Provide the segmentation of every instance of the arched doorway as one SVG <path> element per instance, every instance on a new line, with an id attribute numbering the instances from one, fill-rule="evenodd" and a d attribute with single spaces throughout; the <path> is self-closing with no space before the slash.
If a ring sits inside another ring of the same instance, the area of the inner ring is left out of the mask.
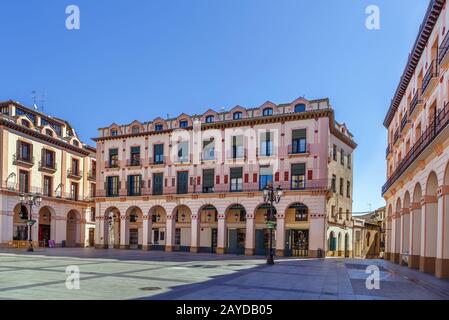
<path id="1" fill-rule="evenodd" d="M 120 211 L 115 207 L 109 207 L 105 212 L 105 233 L 104 238 L 107 244 L 108 248 L 112 249 L 120 247 L 120 228 L 121 224 L 120 215 Z"/>
<path id="2" fill-rule="evenodd" d="M 286 255 L 302 257 L 305 257 L 309 255 L 309 229 L 308 225 L 309 217 L 309 211 L 307 206 L 302 203 L 297 202 L 292 204 L 287 208 L 285 216 L 285 237 L 286 241 L 285 248 Z"/>
<path id="3" fill-rule="evenodd" d="M 217 227 L 218 221 L 218 212 L 215 206 L 208 204 L 202 206 L 199 210 L 199 215 L 200 228 L 199 235 L 199 252 L 210 252 L 214 253 L 216 252 L 218 237 L 218 231 Z"/>
<path id="4" fill-rule="evenodd" d="M 245 208 L 240 204 L 232 204 L 227 208 L 225 212 L 226 218 L 226 223 L 227 245 L 226 252 L 234 254 L 245 254 L 246 232 L 246 217 L 247 213 Z"/>
<path id="5" fill-rule="evenodd" d="M 18 204 L 14 207 L 13 226 L 13 241 L 16 241 L 21 242 L 19 246 L 25 246 L 27 245 L 26 241 L 28 240 L 28 228 L 27 224 L 28 214 L 28 210 L 26 206 L 19 204 Z"/>
<path id="6" fill-rule="evenodd" d="M 134 249 L 142 249 L 143 237 L 143 212 L 139 207 L 133 206 L 128 209 L 126 213 L 127 220 L 128 224 L 127 232 L 128 232 L 127 238 L 129 239 L 129 248 Z"/>
<path id="7" fill-rule="evenodd" d="M 270 220 L 270 215 L 272 215 L 272 222 L 276 222 L 276 216 L 277 212 L 275 207 L 268 204 L 261 204 L 256 208 L 255 213 L 255 255 L 268 255 L 269 248 L 270 230 L 268 224 Z M 273 228 L 272 248 L 276 248 L 276 238 L 275 234 L 276 230 Z"/>
<path id="8" fill-rule="evenodd" d="M 185 205 L 179 205 L 174 209 L 173 214 L 175 221 L 174 240 L 174 244 L 173 251 L 178 251 L 189 252 L 191 243 L 191 212 L 190 208 Z"/>
<path id="9" fill-rule="evenodd" d="M 152 250 L 161 250 L 161 251 L 165 250 L 166 238 L 166 210 L 161 206 L 155 206 L 150 209 L 149 213 L 151 217 L 152 221 L 151 247 Z"/>
<path id="10" fill-rule="evenodd" d="M 81 246 L 81 216 L 79 212 L 75 210 L 71 210 L 67 215 L 67 219 L 66 240 L 66 246 L 69 247 L 77 247 Z"/>
<path id="11" fill-rule="evenodd" d="M 42 207 L 39 211 L 39 227 L 38 236 L 39 246 L 49 247 L 48 246 L 49 239 L 50 240 L 55 240 L 53 236 L 54 229 L 55 228 L 51 226 L 54 225 L 54 219 L 52 219 L 52 212 L 50 208 L 46 206 Z"/>

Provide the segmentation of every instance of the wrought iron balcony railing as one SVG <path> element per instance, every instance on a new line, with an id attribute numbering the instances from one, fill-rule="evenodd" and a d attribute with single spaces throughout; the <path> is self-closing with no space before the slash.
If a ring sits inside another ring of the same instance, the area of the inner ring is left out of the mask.
<path id="1" fill-rule="evenodd" d="M 429 86 L 433 78 L 438 77 L 438 66 L 439 66 L 436 59 L 431 62 L 431 63 L 423 79 L 422 90 L 423 93 L 425 93 Z"/>

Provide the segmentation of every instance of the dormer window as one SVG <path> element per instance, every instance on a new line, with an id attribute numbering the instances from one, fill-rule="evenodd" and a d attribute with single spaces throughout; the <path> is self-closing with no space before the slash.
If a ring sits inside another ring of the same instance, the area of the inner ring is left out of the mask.
<path id="1" fill-rule="evenodd" d="M 187 128 L 188 126 L 188 122 L 187 120 L 183 120 L 179 122 L 179 127 L 182 128 Z"/>
<path id="2" fill-rule="evenodd" d="M 133 126 L 132 129 L 132 134 L 137 134 L 141 131 L 140 130 L 139 126 Z"/>
<path id="3" fill-rule="evenodd" d="M 46 129 L 45 132 L 46 135 L 53 137 L 53 133 L 50 129 Z"/>
<path id="4" fill-rule="evenodd" d="M 210 115 L 206 117 L 205 121 L 206 123 L 210 123 L 214 122 L 214 116 L 212 115 Z"/>
<path id="5" fill-rule="evenodd" d="M 307 111 L 306 110 L 306 108 L 305 104 L 297 104 L 294 109 L 296 113 L 303 112 Z"/>
<path id="6" fill-rule="evenodd" d="M 263 110 L 263 116 L 269 116 L 273 115 L 273 109 L 271 108 L 266 108 L 264 109 Z"/>
<path id="7" fill-rule="evenodd" d="M 163 129 L 163 125 L 161 124 L 156 124 L 155 127 L 155 131 L 162 131 Z"/>
<path id="8" fill-rule="evenodd" d="M 22 124 L 22 125 L 27 127 L 30 128 L 30 122 L 24 119 L 23 118 L 21 122 Z"/>
<path id="9" fill-rule="evenodd" d="M 79 142 L 77 140 L 73 140 L 73 145 L 77 147 L 79 147 Z"/>
<path id="10" fill-rule="evenodd" d="M 113 136 L 118 136 L 118 131 L 116 129 L 112 129 L 114 130 L 111 130 L 111 136 L 112 136 L 115 137 Z"/>
<path id="11" fill-rule="evenodd" d="M 235 112 L 233 115 L 233 120 L 237 120 L 242 119 L 243 114 L 241 113 L 243 112 Z"/>

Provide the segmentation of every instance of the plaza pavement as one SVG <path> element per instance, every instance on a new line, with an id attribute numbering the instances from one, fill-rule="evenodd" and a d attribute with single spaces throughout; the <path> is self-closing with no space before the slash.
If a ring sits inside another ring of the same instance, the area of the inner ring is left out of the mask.
<path id="1" fill-rule="evenodd" d="M 41 249 L 31 254 L 23 251 L 11 250 L 0 250 L 0 299 L 77 299 L 90 300 L 121 299 L 218 300 L 226 299 L 239 300 L 319 300 L 329 299 L 349 300 L 398 299 L 404 300 L 425 299 L 449 300 L 449 281 L 438 279 L 431 275 L 425 274 L 381 260 L 335 259 L 276 259 L 275 266 L 266 266 L 264 257 L 249 257 L 233 255 L 196 254 L 184 253 L 169 253 L 154 251 L 77 249 L 59 248 L 61 249 Z M 66 266 L 78 265 L 81 275 L 80 290 L 70 290 L 66 288 Z M 377 265 L 380 270 L 380 290 L 367 290 L 365 283 L 368 276 L 365 272 L 367 265 Z"/>

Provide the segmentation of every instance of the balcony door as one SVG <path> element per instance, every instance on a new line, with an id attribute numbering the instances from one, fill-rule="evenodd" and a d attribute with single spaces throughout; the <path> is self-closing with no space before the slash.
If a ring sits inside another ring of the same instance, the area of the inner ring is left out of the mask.
<path id="1" fill-rule="evenodd" d="M 181 171 L 177 173 L 177 193 L 180 194 L 184 194 L 188 193 L 188 171 Z"/>

